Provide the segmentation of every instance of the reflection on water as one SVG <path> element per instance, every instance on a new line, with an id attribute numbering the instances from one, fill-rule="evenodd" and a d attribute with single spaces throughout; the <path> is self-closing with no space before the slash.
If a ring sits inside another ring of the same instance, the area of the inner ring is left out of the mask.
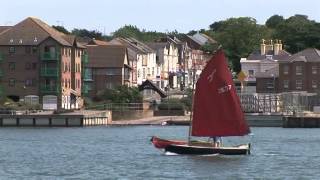
<path id="1" fill-rule="evenodd" d="M 98 127 L 76 128 L 0 128 L 0 179 L 102 179 L 117 178 L 132 179 L 258 179 L 317 179 L 320 166 L 320 158 L 319 154 L 320 144 L 320 131 L 316 129 L 293 129 L 271 128 L 252 128 L 254 136 L 243 138 L 224 138 L 224 144 L 234 144 L 252 141 L 252 154 L 248 156 L 224 156 L 220 155 L 210 156 L 167 156 L 153 147 L 149 140 L 153 134 L 166 138 L 185 139 L 188 131 L 187 127 L 161 126 L 136 126 L 134 127 Z"/>

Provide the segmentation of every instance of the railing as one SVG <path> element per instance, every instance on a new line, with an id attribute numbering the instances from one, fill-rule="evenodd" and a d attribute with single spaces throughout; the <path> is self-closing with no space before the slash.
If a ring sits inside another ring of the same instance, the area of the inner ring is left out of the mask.
<path id="1" fill-rule="evenodd" d="M 89 109 L 104 110 L 121 111 L 136 110 L 143 110 L 143 103 L 110 103 L 106 104 L 102 104 L 88 107 L 85 109 Z"/>
<path id="2" fill-rule="evenodd" d="M 52 77 L 57 77 L 59 76 L 57 68 L 42 68 L 41 71 L 41 76 Z"/>
<path id="3" fill-rule="evenodd" d="M 83 54 L 81 57 L 81 59 L 82 63 L 87 64 L 89 61 L 88 54 Z"/>
<path id="4" fill-rule="evenodd" d="M 59 87 L 55 86 L 50 86 L 42 85 L 40 89 L 42 93 L 49 93 L 58 94 L 60 90 Z"/>
<path id="5" fill-rule="evenodd" d="M 48 61 L 54 61 L 59 60 L 60 56 L 60 54 L 56 52 L 57 53 L 48 52 L 44 52 L 42 53 L 41 54 L 41 60 Z"/>

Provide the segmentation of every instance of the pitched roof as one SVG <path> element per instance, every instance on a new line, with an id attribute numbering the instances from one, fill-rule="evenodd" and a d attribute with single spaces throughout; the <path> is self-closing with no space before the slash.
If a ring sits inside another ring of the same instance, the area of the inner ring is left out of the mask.
<path id="1" fill-rule="evenodd" d="M 101 46 L 97 45 L 87 45 L 87 49 L 88 55 L 90 59 L 89 63 L 86 67 L 106 68 L 118 68 L 122 67 L 128 63 L 124 61 L 127 54 L 126 47 L 121 45 L 105 45 Z"/>
<path id="2" fill-rule="evenodd" d="M 149 47 L 156 51 L 159 49 L 162 49 L 166 47 L 169 43 L 167 42 L 153 42 L 151 43 L 146 43 Z"/>
<path id="3" fill-rule="evenodd" d="M 288 59 L 287 60 L 286 62 L 305 61 L 303 62 L 320 62 L 320 51 L 318 49 L 314 48 L 308 48 L 304 50 L 297 53 L 293 55 Z"/>
<path id="4" fill-rule="evenodd" d="M 0 34 L 5 31 L 9 30 L 12 26 L 0 26 Z"/>
<path id="5" fill-rule="evenodd" d="M 108 45 L 111 44 L 105 41 L 93 39 L 87 44 L 90 45 Z"/>
<path id="6" fill-rule="evenodd" d="M 134 38 L 130 38 L 128 37 L 126 38 L 120 37 L 113 39 L 112 42 L 114 44 L 119 44 L 119 43 L 124 45 L 128 48 L 129 48 L 134 51 L 138 53 L 144 53 L 142 54 L 152 53 L 155 51 L 147 45 L 138 40 Z"/>
<path id="7" fill-rule="evenodd" d="M 0 34 L 0 45 L 37 45 L 39 44 L 46 39 L 50 37 L 52 38 L 62 45 L 67 46 L 73 46 L 67 41 L 70 40 L 66 35 L 58 31 L 42 21 L 36 18 L 30 17 L 26 18 L 26 19 L 15 25 L 8 30 Z"/>
<path id="8" fill-rule="evenodd" d="M 291 54 L 284 50 L 280 50 L 278 54 L 279 55 L 274 55 L 274 52 L 271 50 L 267 52 L 265 53 L 267 54 L 261 55 L 261 54 L 260 50 L 256 50 L 254 51 L 248 56 L 247 60 L 263 60 L 268 58 L 268 56 L 272 56 L 272 59 L 277 60 L 284 60 L 288 59 L 291 55 Z"/>

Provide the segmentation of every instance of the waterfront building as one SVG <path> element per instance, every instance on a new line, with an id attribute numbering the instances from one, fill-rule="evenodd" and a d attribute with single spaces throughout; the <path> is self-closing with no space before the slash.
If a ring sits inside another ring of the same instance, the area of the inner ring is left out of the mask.
<path id="1" fill-rule="evenodd" d="M 97 93 L 106 89 L 111 89 L 121 85 L 132 86 L 132 82 L 131 71 L 132 69 L 128 59 L 128 55 L 127 48 L 123 45 L 117 45 L 95 40 L 86 45 L 88 53 L 90 60 L 85 66 L 85 74 L 84 81 L 88 83 L 87 86 L 88 95 L 91 97 L 95 96 Z"/>
<path id="2" fill-rule="evenodd" d="M 164 90 L 164 89 L 173 88 L 177 88 L 179 87 L 177 79 L 177 74 L 179 70 L 179 63 L 178 59 L 179 55 L 177 46 L 176 44 L 172 42 L 167 40 L 167 37 L 156 42 L 148 43 L 146 44 L 151 48 L 156 51 L 156 62 L 158 66 L 159 72 L 157 70 L 157 75 L 160 75 L 160 80 L 156 82 L 158 87 L 159 87 Z"/>
<path id="3" fill-rule="evenodd" d="M 15 101 L 23 101 L 36 104 L 41 104 L 44 109 L 68 109 L 81 108 L 83 104 L 83 100 L 81 95 L 82 83 L 81 70 L 82 64 L 82 60 L 85 55 L 85 47 L 78 43 L 74 36 L 64 34 L 56 30 L 39 19 L 30 17 L 11 27 L 4 27 L 0 28 L 0 65 L 1 91 L 3 97 L 7 97 Z"/>
<path id="4" fill-rule="evenodd" d="M 134 38 L 124 37 L 118 37 L 109 42 L 114 44 L 118 43 L 122 44 L 127 47 L 128 53 L 128 58 L 132 67 L 132 85 L 135 86 L 141 85 L 144 81 L 148 80 L 154 83 L 161 80 L 160 79 L 160 67 L 157 66 L 156 61 L 156 54 L 155 50 L 151 49 L 150 47 Z"/>
<path id="5" fill-rule="evenodd" d="M 319 92 L 320 82 L 320 51 L 315 48 L 308 48 L 293 55 L 289 58 L 279 63 L 279 92 L 298 92 L 317 93 Z"/>
<path id="6" fill-rule="evenodd" d="M 246 86 L 243 92 L 246 93 L 254 93 L 276 92 L 275 87 L 276 82 L 278 78 L 279 72 L 279 62 L 287 59 L 292 55 L 283 49 L 281 41 L 276 40 L 274 43 L 271 39 L 267 44 L 265 40 L 263 40 L 260 46 L 260 50 L 253 51 L 247 58 L 241 58 L 240 62 L 242 71 L 247 75 L 245 82 Z"/>

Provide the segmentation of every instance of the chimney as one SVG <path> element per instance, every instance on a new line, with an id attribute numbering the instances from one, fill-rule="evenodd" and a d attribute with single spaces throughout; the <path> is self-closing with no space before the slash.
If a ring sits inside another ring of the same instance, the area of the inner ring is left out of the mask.
<path id="1" fill-rule="evenodd" d="M 262 39 L 262 42 L 260 46 L 261 47 L 260 51 L 261 55 L 265 55 L 266 51 L 266 48 L 265 41 L 266 40 Z"/>
<path id="2" fill-rule="evenodd" d="M 273 50 L 274 54 L 274 55 L 278 55 L 279 54 L 280 46 L 280 45 L 277 39 L 276 38 L 274 45 L 274 52 Z"/>

